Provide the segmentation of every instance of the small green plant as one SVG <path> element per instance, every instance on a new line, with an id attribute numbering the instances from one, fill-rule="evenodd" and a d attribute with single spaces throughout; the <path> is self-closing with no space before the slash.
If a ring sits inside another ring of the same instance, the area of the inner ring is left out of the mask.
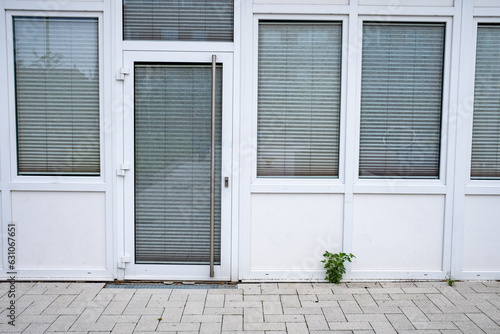
<path id="1" fill-rule="evenodd" d="M 347 254 L 342 252 L 338 253 L 332 253 L 325 251 L 324 255 L 325 259 L 321 261 L 326 269 L 326 275 L 325 279 L 332 283 L 339 284 L 342 277 L 346 272 L 345 266 L 344 265 L 345 261 L 351 262 L 352 258 L 356 257 L 352 254 Z"/>
<path id="2" fill-rule="evenodd" d="M 453 287 L 455 283 L 455 281 L 452 275 L 451 276 L 451 272 L 447 272 L 446 277 L 445 275 L 445 280 L 448 284 L 449 286 Z"/>

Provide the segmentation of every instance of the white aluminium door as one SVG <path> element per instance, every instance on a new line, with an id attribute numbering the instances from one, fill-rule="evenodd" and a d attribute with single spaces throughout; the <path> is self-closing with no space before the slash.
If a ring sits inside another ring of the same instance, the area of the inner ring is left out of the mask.
<path id="1" fill-rule="evenodd" d="M 125 279 L 192 280 L 230 280 L 230 215 L 231 127 L 232 56 L 225 54 L 145 52 L 125 52 L 125 66 L 129 68 L 129 76 L 125 79 L 124 152 L 125 161 L 131 165 L 125 179 L 125 247 L 131 261 L 126 266 Z"/>

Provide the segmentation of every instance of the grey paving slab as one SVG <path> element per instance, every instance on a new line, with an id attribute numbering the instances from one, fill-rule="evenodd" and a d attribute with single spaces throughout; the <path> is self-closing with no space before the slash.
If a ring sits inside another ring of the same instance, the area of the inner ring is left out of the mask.
<path id="1" fill-rule="evenodd" d="M 243 330 L 243 317 L 239 315 L 223 315 L 222 326 L 222 330 L 225 331 L 229 331 L 233 330 L 234 331 Z"/>
<path id="2" fill-rule="evenodd" d="M 205 308 L 210 307 L 224 307 L 225 297 L 224 295 L 209 295 L 211 296 L 207 296 L 205 300 Z"/>
<path id="3" fill-rule="evenodd" d="M 396 330 L 392 327 L 392 324 L 388 321 L 371 321 L 370 324 L 373 328 L 376 334 L 397 334 Z"/>
<path id="4" fill-rule="evenodd" d="M 310 330 L 329 330 L 329 327 L 325 317 L 322 315 L 305 315 L 307 326 Z"/>
<path id="5" fill-rule="evenodd" d="M 305 316 L 303 315 L 265 315 L 265 322 L 280 322 L 289 323 L 300 322 L 305 323 Z"/>
<path id="6" fill-rule="evenodd" d="M 286 326 L 286 333 L 293 334 L 300 334 L 304 333 L 305 334 L 309 333 L 309 330 L 306 324 L 298 323 L 287 323 Z"/>
<path id="7" fill-rule="evenodd" d="M 204 323 L 202 322 L 200 326 L 199 334 L 212 334 L 221 333 L 221 324 L 220 322 Z"/>
<path id="8" fill-rule="evenodd" d="M 339 307 L 324 307 L 326 308 L 322 308 L 323 313 L 327 321 L 330 322 L 347 321 L 346 317 L 341 308 Z"/>
<path id="9" fill-rule="evenodd" d="M 107 289 L 104 283 L 69 283 L 63 282 L 17 283 L 17 290 L 15 326 L 8 325 L 10 301 L 6 293 L 0 295 L 0 333 L 17 333 L 21 334 L 40 333 L 108 333 L 131 334 L 160 333 L 166 334 L 213 333 L 263 334 L 302 333 L 384 334 L 419 333 L 460 334 L 491 333 L 500 334 L 500 282 L 458 282 L 453 288 L 442 282 L 363 282 L 335 284 L 323 283 L 241 283 L 235 288 L 210 289 L 204 287 L 196 289 L 141 288 L 140 284 L 130 289 Z M 0 283 L 0 291 L 6 291 L 8 283 Z"/>
<path id="10" fill-rule="evenodd" d="M 264 313 L 265 315 L 278 314 L 283 314 L 282 305 L 280 302 L 274 302 L 264 301 L 263 303 L 262 301 Z"/>
<path id="11" fill-rule="evenodd" d="M 254 330 L 275 331 L 280 331 L 285 330 L 285 324 L 283 323 L 263 323 L 259 322 L 255 323 L 247 323 L 245 322 L 243 326 L 245 330 Z"/>

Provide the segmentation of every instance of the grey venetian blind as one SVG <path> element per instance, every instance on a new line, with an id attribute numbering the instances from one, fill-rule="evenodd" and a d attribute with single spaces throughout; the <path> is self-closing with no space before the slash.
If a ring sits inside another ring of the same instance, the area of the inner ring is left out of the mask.
<path id="1" fill-rule="evenodd" d="M 258 128 L 257 173 L 258 177 L 338 177 L 338 170 L 340 100 L 341 54 L 342 31 L 340 22 L 305 22 L 261 21 L 259 27 L 258 76 Z"/>
<path id="2" fill-rule="evenodd" d="M 443 68 L 445 25 L 440 23 L 364 23 L 363 31 L 360 149 L 359 174 L 361 178 L 380 177 L 413 178 L 439 178 Z"/>
<path id="3" fill-rule="evenodd" d="M 500 178 L 500 42 L 500 25 L 479 25 L 477 36 L 476 63 L 475 86 L 473 126 L 472 149 L 471 178 L 476 179 L 496 179 Z"/>
<path id="4" fill-rule="evenodd" d="M 100 175 L 99 104 L 98 19 L 94 18 L 18 17 L 14 17 L 14 43 L 17 133 L 18 175 Z"/>
<path id="5" fill-rule="evenodd" d="M 234 0 L 229 0 L 123 0 L 123 40 L 158 40 L 181 41 L 233 41 Z"/>
<path id="6" fill-rule="evenodd" d="M 135 67 L 135 221 L 136 263 L 191 264 L 208 264 L 210 260 L 210 192 L 211 168 L 211 93 L 212 73 L 211 64 L 159 64 L 137 63 Z M 221 172 L 222 90 L 222 67 L 217 67 L 216 97 L 215 224 L 215 262 L 220 264 L 220 244 Z"/>

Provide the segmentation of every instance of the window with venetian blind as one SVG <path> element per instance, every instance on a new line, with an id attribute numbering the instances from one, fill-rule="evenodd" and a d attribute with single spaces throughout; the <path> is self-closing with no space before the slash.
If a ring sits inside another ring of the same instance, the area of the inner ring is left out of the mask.
<path id="1" fill-rule="evenodd" d="M 176 41 L 202 41 L 233 42 L 234 0 L 123 0 L 123 40 L 153 40 Z"/>
<path id="2" fill-rule="evenodd" d="M 26 17 L 13 17 L 14 47 L 18 169 L 18 175 L 71 175 L 94 176 L 100 175 L 99 94 L 98 18 Z"/>
<path id="3" fill-rule="evenodd" d="M 439 178 L 441 124 L 445 23 L 374 23 L 366 22 L 363 27 L 360 145 L 359 162 L 359 178 Z"/>
<path id="4" fill-rule="evenodd" d="M 261 21 L 259 25 L 258 64 L 258 122 L 257 177 L 338 177 L 340 101 L 342 31 L 341 22 Z"/>
<path id="5" fill-rule="evenodd" d="M 471 173 L 471 179 L 500 179 L 500 42 L 500 25 L 479 24 L 477 34 L 476 67 L 474 101 Z"/>

